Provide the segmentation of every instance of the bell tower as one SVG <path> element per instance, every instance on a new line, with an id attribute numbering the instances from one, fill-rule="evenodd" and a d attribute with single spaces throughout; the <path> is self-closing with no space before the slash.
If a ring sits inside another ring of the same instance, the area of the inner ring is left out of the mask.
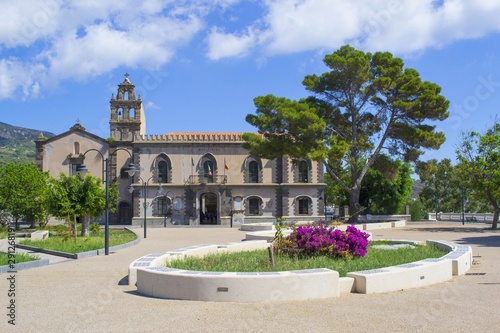
<path id="1" fill-rule="evenodd" d="M 118 91 L 115 99 L 114 94 L 112 94 L 110 102 L 110 109 L 111 113 L 110 124 L 110 137 L 118 141 L 134 141 L 135 135 L 145 135 L 145 130 L 146 122 L 140 94 L 136 100 L 135 91 L 135 86 L 130 82 L 128 73 L 126 73 L 124 81 L 118 85 Z"/>

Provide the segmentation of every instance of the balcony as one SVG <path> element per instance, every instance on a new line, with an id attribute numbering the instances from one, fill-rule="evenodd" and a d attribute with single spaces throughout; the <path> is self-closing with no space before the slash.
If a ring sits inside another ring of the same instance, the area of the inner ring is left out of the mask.
<path id="1" fill-rule="evenodd" d="M 212 176 L 202 175 L 190 175 L 185 185 L 205 185 L 209 184 L 222 185 L 227 183 L 227 176 L 225 175 Z"/>

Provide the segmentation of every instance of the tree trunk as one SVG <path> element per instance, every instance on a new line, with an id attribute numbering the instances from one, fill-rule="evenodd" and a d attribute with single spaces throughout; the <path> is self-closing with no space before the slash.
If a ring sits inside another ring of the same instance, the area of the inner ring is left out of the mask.
<path id="1" fill-rule="evenodd" d="M 493 195 L 489 189 L 485 187 L 484 190 L 483 188 L 485 194 L 493 208 L 494 213 L 492 225 L 492 229 L 497 229 L 497 226 L 500 213 L 500 207 L 495 196 Z"/>
<path id="2" fill-rule="evenodd" d="M 360 212 L 359 198 L 360 198 L 361 187 L 353 187 L 349 193 L 349 216 L 348 223 L 353 224 L 357 222 L 358 220 L 358 216 Z"/>
<path id="3" fill-rule="evenodd" d="M 500 213 L 500 208 L 498 208 L 494 210 L 493 221 L 492 225 L 492 229 L 497 229 L 497 226 Z"/>
<path id="4" fill-rule="evenodd" d="M 73 215 L 73 223 L 74 231 L 73 230 L 74 237 L 75 242 L 77 238 L 77 222 L 76 215 Z"/>
<path id="5" fill-rule="evenodd" d="M 89 234 L 89 220 L 88 216 L 82 216 L 81 218 L 82 228 L 81 232 L 81 236 L 88 236 Z"/>

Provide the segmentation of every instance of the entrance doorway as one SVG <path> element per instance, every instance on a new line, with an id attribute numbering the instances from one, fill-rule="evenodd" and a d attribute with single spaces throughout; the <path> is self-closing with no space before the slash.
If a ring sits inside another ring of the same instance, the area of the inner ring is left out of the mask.
<path id="1" fill-rule="evenodd" d="M 125 202 L 121 202 L 119 205 L 118 210 L 118 223 L 121 224 L 127 224 L 127 225 L 131 224 L 132 215 L 132 211 L 131 206 L 129 203 Z"/>
<path id="2" fill-rule="evenodd" d="M 218 224 L 218 198 L 216 194 L 208 192 L 210 193 L 205 193 L 201 194 L 200 199 L 200 224 L 205 225 L 214 225 Z"/>

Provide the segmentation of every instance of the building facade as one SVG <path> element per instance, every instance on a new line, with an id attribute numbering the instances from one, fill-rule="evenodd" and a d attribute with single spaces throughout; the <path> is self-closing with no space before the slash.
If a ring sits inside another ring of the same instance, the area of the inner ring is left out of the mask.
<path id="1" fill-rule="evenodd" d="M 135 87 L 127 76 L 119 85 L 116 97 L 112 94 L 110 102 L 110 138 L 104 139 L 87 132 L 82 125 L 76 124 L 68 131 L 47 140 L 41 136 L 36 140 L 37 162 L 40 170 L 47 171 L 56 178 L 60 172 L 75 174 L 79 166 L 85 165 L 91 174 L 104 178 L 107 171 L 109 181 L 117 181 L 120 197 L 115 213 L 110 214 L 110 223 L 141 225 L 146 221 L 147 225 L 238 225 L 243 223 L 274 222 L 278 217 L 291 221 L 324 219 L 325 213 L 323 198 L 324 183 L 322 164 L 306 159 L 293 160 L 285 156 L 274 160 L 262 159 L 251 155 L 242 146 L 242 133 L 232 132 L 175 132 L 162 135 L 147 135 L 145 114 L 140 96 L 135 96 Z M 130 176 L 125 169 L 132 163 L 137 169 L 136 175 Z"/>

